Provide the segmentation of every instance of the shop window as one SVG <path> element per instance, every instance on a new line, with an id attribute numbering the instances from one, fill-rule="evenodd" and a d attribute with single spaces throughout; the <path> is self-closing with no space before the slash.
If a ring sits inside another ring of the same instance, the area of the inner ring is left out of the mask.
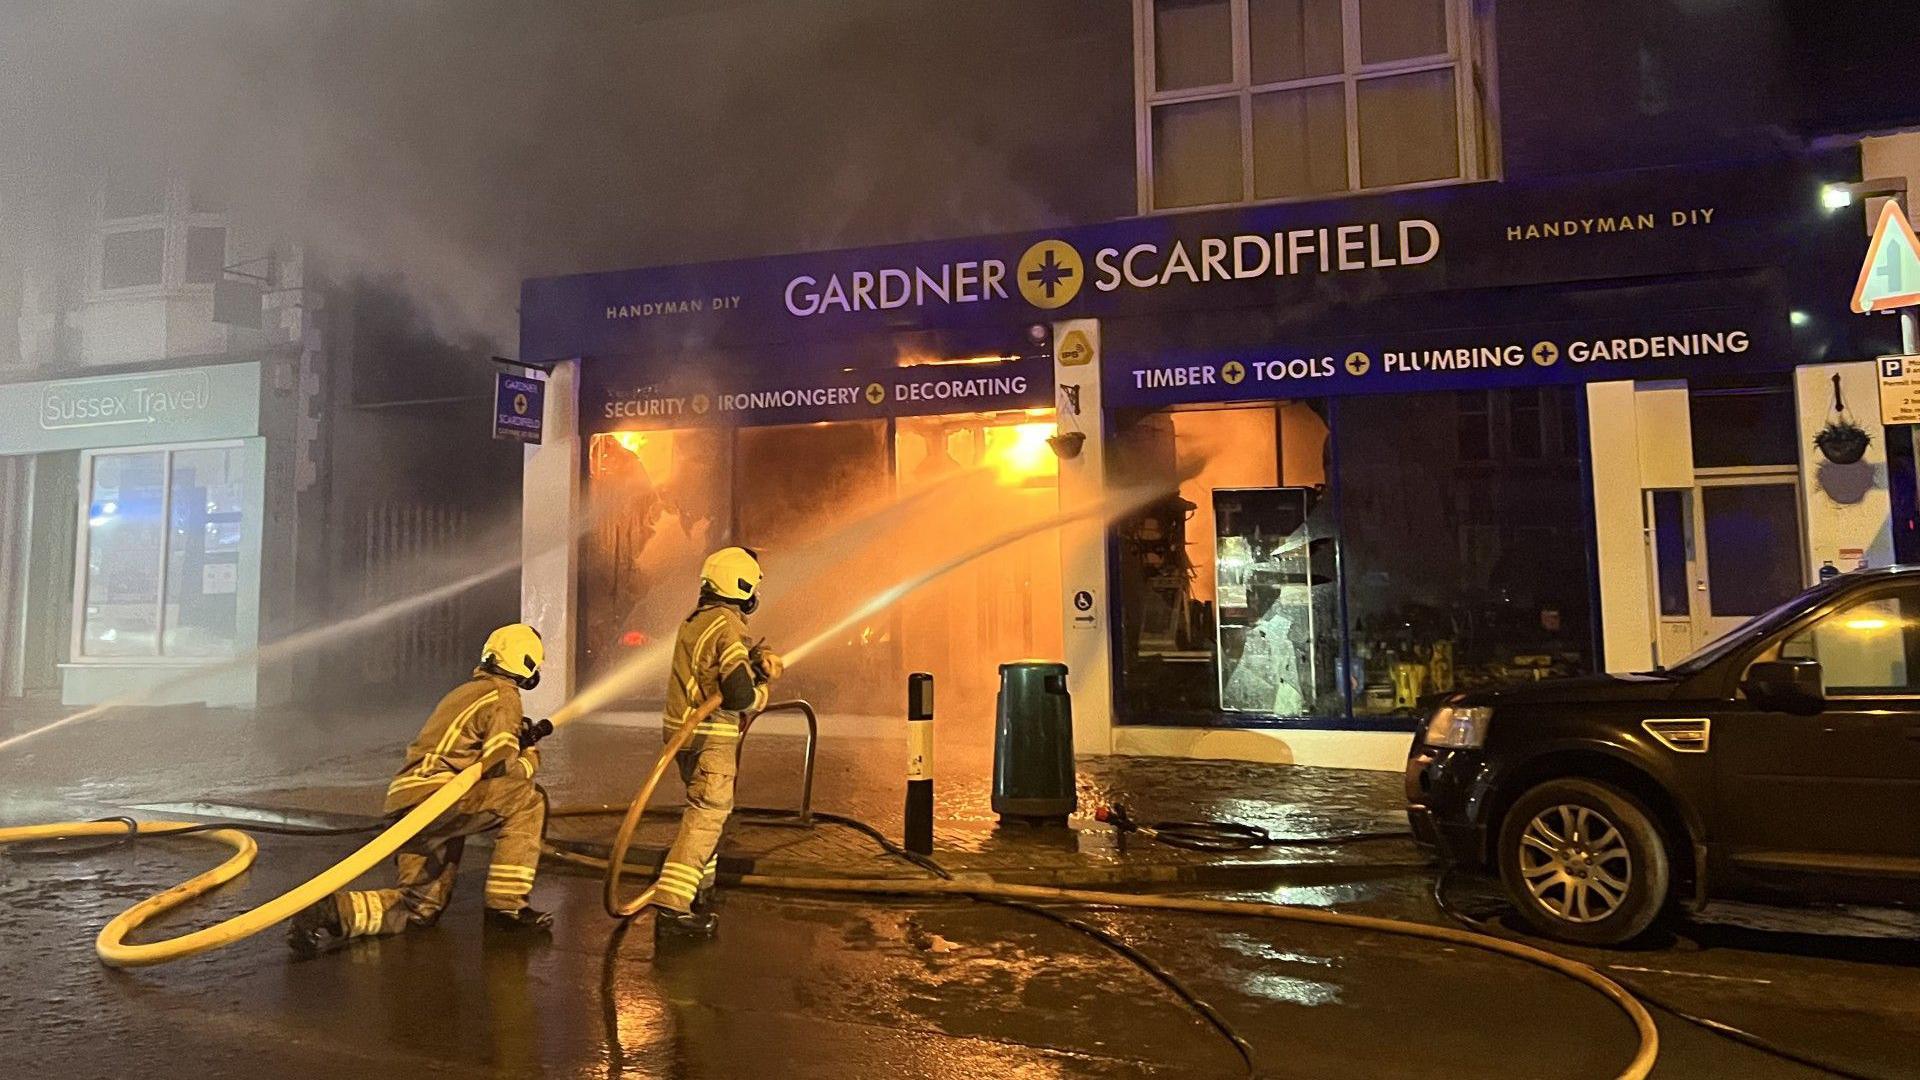
<path id="1" fill-rule="evenodd" d="M 1782 382 L 1767 385 L 1717 387 L 1700 385 L 1689 389 L 1689 405 L 1694 464 L 1697 469 L 1796 465 L 1799 459 L 1796 407 L 1792 387 Z"/>
<path id="2" fill-rule="evenodd" d="M 161 284 L 163 277 L 165 246 L 165 231 L 160 228 L 110 231 L 102 235 L 99 282 L 102 289 L 118 289 Z"/>
<path id="3" fill-rule="evenodd" d="M 184 281 L 189 284 L 203 284 L 219 282 L 226 262 L 227 230 L 223 227 L 192 226 L 187 229 Z"/>
<path id="4" fill-rule="evenodd" d="M 1146 52 L 1140 59 L 1139 137 L 1148 146 L 1144 210 L 1214 205 L 1479 178 L 1480 109 L 1472 70 L 1471 23 L 1462 0 L 1134 0 Z"/>
<path id="5" fill-rule="evenodd" d="M 225 656 L 234 653 L 239 606 L 238 571 L 245 518 L 243 467 L 237 448 L 183 449 L 172 453 L 168 506 L 170 523 L 161 652 L 171 656 Z"/>
<path id="6" fill-rule="evenodd" d="M 1596 657 L 1589 602 L 1591 507 L 1578 454 L 1527 459 L 1491 454 L 1488 393 L 1451 394 L 1376 395 L 1231 408 L 1117 412 L 1108 465 L 1113 483 L 1177 483 L 1177 494 L 1117 524 L 1115 534 L 1122 709 L 1129 722 L 1237 723 L 1355 716 L 1412 724 L 1433 693 L 1591 671 Z M 1539 418 L 1571 409 L 1577 389 L 1549 388 L 1521 402 Z"/>
<path id="7" fill-rule="evenodd" d="M 1326 485 L 1327 435 L 1323 403 L 1289 402 L 1236 408 L 1121 413 L 1110 455 L 1110 473 L 1116 484 L 1173 484 L 1175 492 L 1116 525 L 1122 681 L 1130 716 L 1338 717 L 1346 713 L 1341 687 L 1335 533 Z"/>
<path id="8" fill-rule="evenodd" d="M 1333 431 L 1338 461 L 1339 538 L 1347 600 L 1347 673 L 1355 715 L 1415 717 L 1424 697 L 1447 690 L 1591 671 L 1596 657 L 1589 611 L 1591 505 L 1577 457 L 1531 461 L 1483 456 L 1484 437 L 1463 438 L 1465 417 L 1482 417 L 1488 396 L 1481 391 L 1452 394 L 1372 395 L 1340 399 Z M 1567 408 L 1576 389 L 1540 389 L 1541 408 Z"/>
<path id="9" fill-rule="evenodd" d="M 89 454 L 84 470 L 88 514 L 83 540 L 79 655 L 83 658 L 228 656 L 236 651 L 242 538 L 248 528 L 244 456 L 238 445 Z"/>

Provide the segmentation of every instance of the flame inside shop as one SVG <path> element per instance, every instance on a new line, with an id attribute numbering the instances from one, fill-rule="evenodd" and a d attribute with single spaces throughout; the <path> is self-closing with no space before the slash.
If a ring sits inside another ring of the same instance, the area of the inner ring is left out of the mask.
<path id="1" fill-rule="evenodd" d="M 752 620 L 752 632 L 780 648 L 818 624 L 818 612 L 843 610 L 867 590 L 962 552 L 985 537 L 1043 521 L 1060 511 L 1052 410 L 1019 410 L 728 429 L 711 427 L 597 433 L 588 442 L 588 487 L 595 523 L 581 549 L 581 678 L 592 680 L 652 643 L 670 639 L 693 601 L 699 562 L 714 547 L 739 543 L 760 553 L 768 571 L 765 606 Z M 841 718 L 895 719 L 904 673 L 927 669 L 941 678 L 941 718 L 962 732 L 989 730 L 999 661 L 1061 655 L 1059 534 L 1043 529 L 944 576 L 826 643 L 783 682 L 782 695 L 804 697 Z M 658 688 L 644 686 L 621 705 L 638 712 L 658 709 Z"/>

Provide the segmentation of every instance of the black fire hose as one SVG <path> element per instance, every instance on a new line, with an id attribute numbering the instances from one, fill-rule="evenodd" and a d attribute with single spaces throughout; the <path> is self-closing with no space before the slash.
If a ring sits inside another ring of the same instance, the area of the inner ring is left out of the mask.
<path id="1" fill-rule="evenodd" d="M 1782 1046 L 1738 1027 L 1690 1012 L 1646 987 L 1611 970 L 1607 976 L 1636 997 L 1661 1011 L 1710 1033 L 1782 1060 L 1847 1080 L 1884 1080 Z M 1436 906 L 1445 916 L 1466 929 L 1494 936 L 1506 936 L 1496 920 L 1477 917 L 1460 909 L 1448 895 L 1447 885 L 1458 868 L 1448 861 L 1434 880 L 1431 895 Z"/>
<path id="2" fill-rule="evenodd" d="M 1037 904 L 997 897 L 975 897 L 971 899 L 1021 911 L 1051 921 L 1089 937 L 1129 961 L 1180 999 L 1232 1046 L 1250 1078 L 1257 1074 L 1252 1047 L 1214 1007 L 1196 995 L 1165 968 L 1110 931 Z M 953 874 L 932 858 L 907 850 L 870 824 L 850 816 L 815 810 L 812 819 L 855 831 L 869 838 L 884 852 L 944 880 L 953 880 Z M 799 816 L 795 810 L 739 806 L 735 815 L 748 818 L 779 818 Z M 566 851 L 572 847 L 563 841 L 548 840 L 549 845 Z M 626 921 L 615 934 L 625 933 Z"/>
<path id="3" fill-rule="evenodd" d="M 1123 836 L 1136 833 L 1173 847 L 1206 852 L 1242 851 L 1277 846 L 1323 846 L 1392 839 L 1407 839 L 1410 834 L 1405 830 L 1366 832 L 1314 837 L 1274 837 L 1266 829 L 1242 822 L 1166 820 L 1143 824 L 1132 820 L 1122 804 L 1096 809 L 1094 819 L 1112 827 Z"/>

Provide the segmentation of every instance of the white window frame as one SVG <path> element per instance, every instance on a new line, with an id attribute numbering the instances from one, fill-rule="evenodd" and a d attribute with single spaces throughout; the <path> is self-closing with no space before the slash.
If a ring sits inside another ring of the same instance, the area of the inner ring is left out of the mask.
<path id="1" fill-rule="evenodd" d="M 1360 60 L 1359 0 L 1342 0 L 1343 70 L 1335 74 L 1256 84 L 1252 83 L 1249 0 L 1230 0 L 1233 82 L 1163 92 L 1155 89 L 1154 0 L 1134 0 L 1137 202 L 1141 214 L 1176 213 L 1244 205 L 1259 205 L 1338 198 L 1342 195 L 1448 186 L 1492 178 L 1482 143 L 1488 138 L 1483 128 L 1495 115 L 1490 80 L 1482 81 L 1476 68 L 1483 66 L 1476 44 L 1485 34 L 1476 30 L 1473 0 L 1446 0 L 1447 53 L 1365 65 Z M 1381 77 L 1439 70 L 1454 71 L 1458 176 L 1403 184 L 1367 187 L 1361 186 L 1358 84 Z M 1346 113 L 1347 191 L 1264 198 L 1255 197 L 1252 100 L 1262 94 L 1343 83 Z M 1161 105 L 1234 98 L 1239 104 L 1242 198 L 1225 202 L 1162 208 L 1154 206 L 1153 113 Z"/>
<path id="2" fill-rule="evenodd" d="M 186 282 L 187 241 L 190 227 L 216 227 L 225 230 L 222 266 L 232 265 L 233 229 L 227 212 L 193 211 L 186 184 L 171 180 L 165 186 L 161 212 L 127 217 L 107 217 L 105 186 L 95 193 L 93 204 L 95 224 L 87 286 L 91 300 L 145 299 L 180 294 L 203 294 L 210 297 L 215 287 L 213 282 L 191 283 Z M 105 237 L 119 233 L 155 230 L 162 230 L 161 278 L 158 282 L 110 288 L 103 286 Z"/>
<path id="3" fill-rule="evenodd" d="M 230 663 L 240 652 L 238 641 L 234 654 L 215 656 L 171 656 L 160 651 L 163 641 L 170 559 L 173 540 L 171 521 L 173 490 L 173 459 L 177 452 L 212 449 L 244 449 L 244 439 L 123 446 L 81 451 L 71 626 L 68 658 L 71 666 L 98 666 L 201 667 Z M 90 656 L 85 653 L 87 589 L 90 581 L 89 554 L 89 521 L 95 460 L 105 456 L 156 453 L 163 454 L 161 519 L 163 532 L 159 558 L 159 587 L 155 631 L 155 653 L 148 655 Z"/>

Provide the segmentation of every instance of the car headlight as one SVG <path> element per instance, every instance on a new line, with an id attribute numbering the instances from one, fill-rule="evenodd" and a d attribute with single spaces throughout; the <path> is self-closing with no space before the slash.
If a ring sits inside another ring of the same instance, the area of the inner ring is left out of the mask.
<path id="1" fill-rule="evenodd" d="M 1446 748 L 1477 748 L 1484 745 L 1493 710 L 1489 707 L 1440 706 L 1433 715 L 1428 724 L 1424 740 L 1427 746 Z"/>

